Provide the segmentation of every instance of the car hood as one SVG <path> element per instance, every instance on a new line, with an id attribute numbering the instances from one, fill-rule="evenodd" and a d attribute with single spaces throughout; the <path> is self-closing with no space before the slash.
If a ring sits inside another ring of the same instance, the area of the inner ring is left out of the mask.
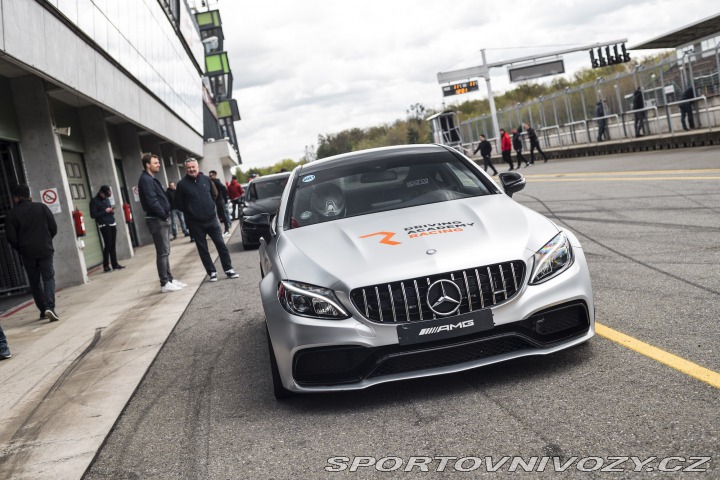
<path id="1" fill-rule="evenodd" d="M 251 203 L 246 203 L 245 209 L 251 210 L 253 215 L 263 213 L 268 213 L 273 214 L 277 212 L 280 203 L 281 197 L 271 197 L 257 200 Z"/>
<path id="2" fill-rule="evenodd" d="M 362 286 L 395 281 L 513 260 L 526 260 L 558 233 L 558 228 L 547 218 L 517 203 L 503 194 L 498 194 L 407 208 L 355 217 L 284 231 L 278 243 L 278 254 L 284 270 L 285 278 L 325 287 L 350 290 Z"/>

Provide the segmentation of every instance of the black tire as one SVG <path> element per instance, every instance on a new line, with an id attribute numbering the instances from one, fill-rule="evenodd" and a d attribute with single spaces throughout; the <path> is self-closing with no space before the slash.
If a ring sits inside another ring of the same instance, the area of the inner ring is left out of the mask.
<path id="1" fill-rule="evenodd" d="M 280 400 L 288 398 L 293 396 L 293 392 L 290 391 L 283 386 L 282 383 L 276 361 L 269 332 L 266 326 L 266 333 L 270 360 L 271 372 L 273 387 L 273 392 L 276 399 Z"/>

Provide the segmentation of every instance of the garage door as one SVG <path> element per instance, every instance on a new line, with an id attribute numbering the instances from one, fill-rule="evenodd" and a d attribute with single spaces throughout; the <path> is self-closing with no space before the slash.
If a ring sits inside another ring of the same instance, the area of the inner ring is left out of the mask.
<path id="1" fill-rule="evenodd" d="M 90 216 L 90 204 L 93 194 L 90 189 L 88 180 L 86 176 L 83 160 L 81 155 L 73 152 L 64 151 L 62 152 L 69 185 L 72 197 L 73 210 L 78 209 L 83 213 L 87 235 L 83 238 L 85 245 L 83 252 L 87 268 L 89 269 L 102 263 L 102 246 L 96 223 Z"/>

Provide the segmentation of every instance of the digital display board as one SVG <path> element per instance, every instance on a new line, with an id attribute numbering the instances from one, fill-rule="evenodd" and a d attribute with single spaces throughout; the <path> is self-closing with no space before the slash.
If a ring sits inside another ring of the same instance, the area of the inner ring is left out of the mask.
<path id="1" fill-rule="evenodd" d="M 472 91 L 476 91 L 479 89 L 478 82 L 475 80 L 471 81 L 443 86 L 443 96 L 449 96 L 463 94 L 468 93 Z"/>

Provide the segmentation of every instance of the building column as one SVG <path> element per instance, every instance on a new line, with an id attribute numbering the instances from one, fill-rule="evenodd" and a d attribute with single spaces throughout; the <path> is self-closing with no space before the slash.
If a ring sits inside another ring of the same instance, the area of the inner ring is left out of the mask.
<path id="1" fill-rule="evenodd" d="M 138 197 L 136 195 L 138 181 L 143 170 L 142 161 L 142 152 L 137 129 L 134 124 L 126 123 L 117 126 L 116 130 L 118 135 L 118 139 L 122 156 L 122 163 L 126 181 L 129 189 L 129 199 L 135 227 L 140 245 L 153 245 L 152 237 L 146 224 L 144 211 Z"/>
<path id="2" fill-rule="evenodd" d="M 84 156 L 94 197 L 102 184 L 110 186 L 113 193 L 111 202 L 115 204 L 115 216 L 118 232 L 116 244 L 117 255 L 119 259 L 126 259 L 134 256 L 129 230 L 124 218 L 123 204 L 109 136 L 102 109 L 96 106 L 90 106 L 79 109 L 80 122 L 86 150 Z"/>
<path id="3" fill-rule="evenodd" d="M 33 76 L 12 78 L 10 81 L 18 125 L 22 140 L 19 146 L 28 182 L 34 201 L 41 201 L 40 191 L 52 188 L 57 189 L 60 212 L 54 215 L 59 230 L 53 240 L 55 279 L 58 288 L 81 284 L 88 281 L 84 257 L 79 248 L 72 217 L 72 199 L 59 141 L 55 133 L 50 106 L 43 79 Z"/>

